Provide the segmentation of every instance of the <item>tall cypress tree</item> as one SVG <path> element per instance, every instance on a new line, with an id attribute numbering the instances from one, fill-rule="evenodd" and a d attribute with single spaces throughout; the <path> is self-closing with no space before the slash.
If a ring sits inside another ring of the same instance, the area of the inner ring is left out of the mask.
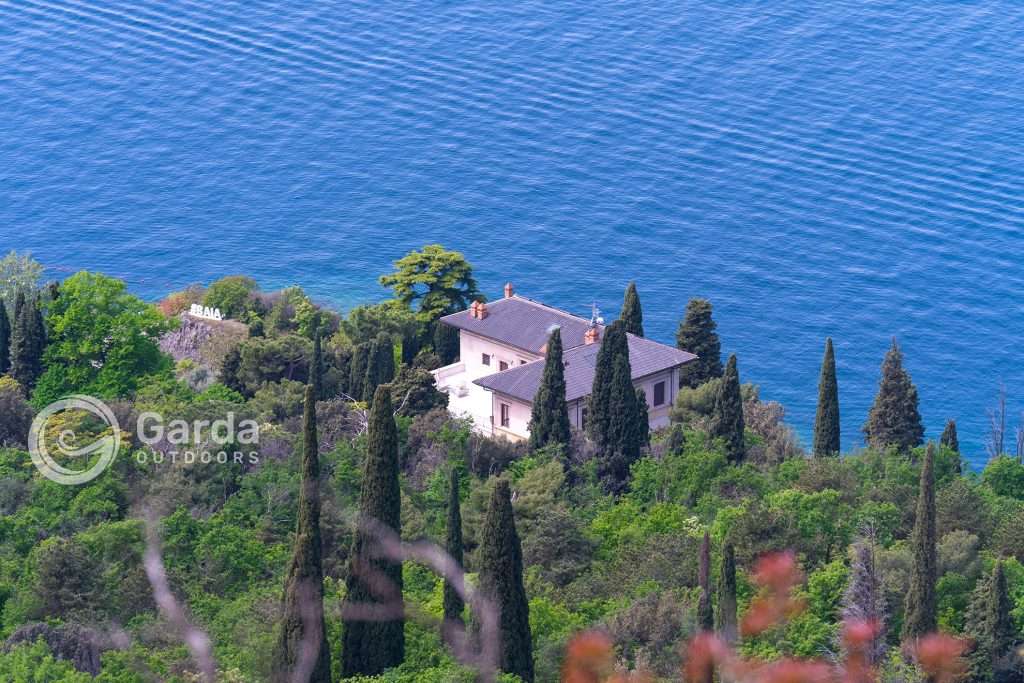
<path id="1" fill-rule="evenodd" d="M 710 581 L 710 537 L 709 532 L 705 531 L 700 550 L 698 580 L 700 592 L 697 611 L 697 622 L 699 630 L 710 632 L 714 627 L 712 600 Z"/>
<path id="2" fill-rule="evenodd" d="M 818 389 L 818 402 L 814 428 L 813 451 L 815 456 L 824 456 L 837 455 L 840 450 L 840 419 L 838 390 L 835 360 L 832 339 L 827 337 L 824 356 L 821 368 Z"/>
<path id="3" fill-rule="evenodd" d="M 946 423 L 940 439 L 940 445 L 941 445 L 959 454 L 960 453 L 956 423 L 953 419 L 949 419 Z"/>
<path id="4" fill-rule="evenodd" d="M 366 372 L 363 389 L 363 399 L 372 405 L 374 394 L 380 385 L 390 383 L 394 378 L 395 371 L 393 342 L 390 336 L 383 332 L 378 334 L 370 346 L 367 358 Z"/>
<path id="5" fill-rule="evenodd" d="M 911 545 L 914 557 L 909 590 L 906 597 L 903 630 L 903 639 L 917 639 L 937 629 L 937 600 L 936 595 L 937 571 L 936 520 L 934 462 L 934 444 L 928 444 L 921 472 L 915 523 L 911 539 Z"/>
<path id="6" fill-rule="evenodd" d="M 604 329 L 604 334 L 595 361 L 595 371 L 591 394 L 588 400 L 587 431 L 594 443 L 603 450 L 610 444 L 609 429 L 611 418 L 610 398 L 612 389 L 615 358 L 624 354 L 628 357 L 628 343 L 621 321 L 615 321 Z"/>
<path id="7" fill-rule="evenodd" d="M 42 372 L 42 355 L 45 344 L 44 332 L 41 322 L 41 314 L 35 299 L 27 299 L 19 293 L 17 307 L 18 315 L 13 328 L 10 345 L 10 374 L 24 388 L 26 395 L 30 394 Z"/>
<path id="8" fill-rule="evenodd" d="M 628 354 L 616 356 L 613 360 L 613 372 L 609 389 L 606 441 L 597 463 L 597 473 L 607 492 L 615 494 L 620 493 L 626 489 L 632 464 L 639 459 L 644 438 L 639 421 L 640 410 L 637 404 L 637 396 L 630 377 L 631 376 Z"/>
<path id="9" fill-rule="evenodd" d="M 410 326 L 402 332 L 401 347 L 401 359 L 403 364 L 412 365 L 413 362 L 421 347 L 421 339 L 420 330 L 414 326 Z"/>
<path id="10" fill-rule="evenodd" d="M 729 357 L 723 377 L 716 395 L 710 430 L 710 437 L 724 439 L 727 457 L 734 465 L 742 462 L 745 456 L 744 420 L 741 391 L 735 353 Z"/>
<path id="11" fill-rule="evenodd" d="M 349 394 L 353 399 L 358 401 L 364 399 L 364 392 L 369 354 L 371 344 L 363 342 L 357 345 L 353 348 L 350 366 L 349 389 Z"/>
<path id="12" fill-rule="evenodd" d="M 642 446 L 650 446 L 650 440 L 649 408 L 646 397 L 646 392 L 638 386 L 635 391 L 636 393 L 636 415 L 635 420 L 640 436 L 640 442 Z"/>
<path id="13" fill-rule="evenodd" d="M 446 551 L 451 558 L 461 566 L 464 560 L 461 511 L 460 504 L 460 478 L 458 469 L 453 467 L 450 475 L 448 508 L 447 513 L 447 526 Z M 447 624 L 463 622 L 464 601 L 456 587 L 446 580 L 443 591 L 443 607 L 444 619 Z"/>
<path id="14" fill-rule="evenodd" d="M 732 543 L 726 543 L 723 547 L 718 589 L 718 605 L 716 627 L 719 634 L 727 643 L 734 643 L 738 635 L 736 570 L 734 549 Z"/>
<path id="15" fill-rule="evenodd" d="M 879 389 L 863 429 L 868 445 L 879 450 L 894 446 L 905 451 L 922 444 L 924 431 L 918 407 L 918 392 L 909 375 L 902 365 L 903 356 L 894 338 L 891 347 L 887 353 L 882 365 Z"/>
<path id="16" fill-rule="evenodd" d="M 281 626 L 274 652 L 272 680 L 276 683 L 288 683 L 301 661 L 304 644 L 317 648 L 308 680 L 312 683 L 331 683 L 330 649 L 327 643 L 323 609 L 323 580 L 319 485 L 320 471 L 316 417 L 316 395 L 313 385 L 306 386 L 304 413 L 304 436 L 297 526 L 292 560 L 287 575 L 283 597 Z"/>
<path id="17" fill-rule="evenodd" d="M 694 298 L 689 301 L 684 318 L 681 322 L 677 331 L 676 338 L 678 348 L 696 354 L 697 358 L 681 367 L 680 386 L 694 388 L 712 379 L 723 376 L 720 341 L 716 329 L 717 325 L 712 317 L 712 304 L 706 299 Z"/>
<path id="18" fill-rule="evenodd" d="M 644 337 L 642 310 L 637 290 L 634 282 L 630 282 L 624 296 L 624 301 L 620 317 L 627 332 L 640 337 Z"/>
<path id="19" fill-rule="evenodd" d="M 563 348 L 559 329 L 555 329 L 551 334 L 547 343 L 545 363 L 541 383 L 533 402 L 529 431 L 529 447 L 535 449 L 551 444 L 568 444 L 571 436 L 567 405 L 565 397 L 566 389 L 563 360 Z"/>
<path id="20" fill-rule="evenodd" d="M 385 604 L 393 606 L 402 600 L 402 564 L 385 558 L 372 557 L 368 550 L 376 543 L 371 529 L 366 529 L 364 523 L 373 521 L 401 533 L 401 501 L 399 483 L 398 438 L 389 388 L 383 385 L 377 389 L 370 412 L 366 455 L 360 495 L 360 525 L 353 542 L 346 585 L 346 602 L 354 605 Z M 343 626 L 342 677 L 372 676 L 403 663 L 405 648 L 403 619 L 366 621 L 344 618 Z M 393 594 L 381 594 L 380 578 L 385 579 Z"/>
<path id="21" fill-rule="evenodd" d="M 323 386 L 322 382 L 323 372 L 322 343 L 319 325 L 319 319 L 317 319 L 317 325 L 314 331 L 312 360 L 310 371 L 310 383 L 313 389 L 314 396 L 316 400 L 321 400 L 325 398 L 323 394 Z"/>
<path id="22" fill-rule="evenodd" d="M 1017 640 L 1017 636 L 1011 612 L 1013 604 L 1009 596 L 1003 561 L 1001 559 L 996 562 L 989 585 L 985 609 L 985 631 L 979 645 L 988 656 L 990 666 L 994 668 L 997 663 L 1007 655 Z"/>
<path id="23" fill-rule="evenodd" d="M 6 374 L 10 367 L 10 345 L 11 327 L 8 317 L 6 304 L 0 297 L 0 374 Z"/>
<path id="24" fill-rule="evenodd" d="M 458 329 L 438 321 L 435 324 L 433 337 L 435 353 L 438 355 L 443 365 L 447 365 L 453 363 L 459 358 L 460 352 L 460 335 Z"/>
<path id="25" fill-rule="evenodd" d="M 490 599 L 499 611 L 499 629 L 500 633 L 499 664 L 501 670 L 518 676 L 528 683 L 534 681 L 534 671 L 528 602 L 524 586 L 521 547 L 515 524 L 508 481 L 502 480 L 496 484 L 485 519 L 480 546 L 480 562 L 479 581 L 481 593 Z"/>

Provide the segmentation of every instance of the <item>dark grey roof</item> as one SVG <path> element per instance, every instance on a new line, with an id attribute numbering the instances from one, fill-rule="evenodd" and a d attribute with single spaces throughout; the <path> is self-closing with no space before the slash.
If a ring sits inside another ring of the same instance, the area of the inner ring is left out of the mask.
<path id="1" fill-rule="evenodd" d="M 487 303 L 488 316 L 482 320 L 473 318 L 468 310 L 442 317 L 441 321 L 451 326 L 534 353 L 539 353 L 548 340 L 552 326 L 559 325 L 563 342 L 566 348 L 584 344 L 583 336 L 590 322 L 584 319 L 520 296 L 512 296 Z"/>
<path id="2" fill-rule="evenodd" d="M 696 358 L 695 354 L 643 338 L 627 334 L 630 357 L 631 377 L 635 380 L 686 363 Z M 490 390 L 527 402 L 532 401 L 540 385 L 545 360 L 541 359 L 477 379 L 475 383 Z M 566 401 L 573 401 L 591 393 L 599 343 L 588 345 L 584 344 L 566 349 L 563 354 L 566 384 Z"/>

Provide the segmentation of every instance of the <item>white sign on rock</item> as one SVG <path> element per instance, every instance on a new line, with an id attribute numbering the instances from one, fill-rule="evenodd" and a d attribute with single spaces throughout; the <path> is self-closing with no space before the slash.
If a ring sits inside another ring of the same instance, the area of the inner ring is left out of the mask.
<path id="1" fill-rule="evenodd" d="M 224 319 L 221 312 L 218 308 L 212 308 L 207 306 L 203 306 L 199 304 L 192 304 L 190 308 L 190 315 L 197 317 L 220 321 Z"/>

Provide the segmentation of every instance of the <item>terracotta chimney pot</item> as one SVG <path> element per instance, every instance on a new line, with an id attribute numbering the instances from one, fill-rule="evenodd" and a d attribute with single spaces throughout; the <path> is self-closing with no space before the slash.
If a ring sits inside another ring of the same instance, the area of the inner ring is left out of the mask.
<path id="1" fill-rule="evenodd" d="M 599 341 L 599 330 L 597 326 L 592 326 L 587 329 L 584 336 L 584 343 L 588 345 L 596 343 Z"/>
<path id="2" fill-rule="evenodd" d="M 482 320 L 488 316 L 489 312 L 486 303 L 482 302 L 477 302 L 477 317 Z"/>
<path id="3" fill-rule="evenodd" d="M 510 298 L 513 296 L 514 292 L 513 284 L 511 282 L 507 282 L 504 286 L 504 298 Z"/>

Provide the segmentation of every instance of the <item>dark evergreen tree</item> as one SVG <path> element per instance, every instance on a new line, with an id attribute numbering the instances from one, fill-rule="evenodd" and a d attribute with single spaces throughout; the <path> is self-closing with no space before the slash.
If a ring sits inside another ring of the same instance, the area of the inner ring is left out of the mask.
<path id="1" fill-rule="evenodd" d="M 606 441 L 598 458 L 597 473 L 606 491 L 615 495 L 627 489 L 631 465 L 639 459 L 645 436 L 641 431 L 636 391 L 632 384 L 628 353 L 613 358 L 613 372 L 609 389 L 608 404 L 608 415 Z"/>
<path id="2" fill-rule="evenodd" d="M 644 337 L 642 310 L 636 287 L 634 282 L 630 282 L 625 293 L 623 307 L 619 318 L 623 322 L 626 332 L 633 334 L 640 337 Z"/>
<path id="3" fill-rule="evenodd" d="M 987 657 L 989 666 L 993 669 L 1001 668 L 1000 663 L 1010 652 L 1017 641 L 1017 633 L 1011 612 L 1014 606 L 1009 595 L 1003 560 L 999 559 L 995 565 L 989 584 L 986 597 L 984 630 L 978 643 L 978 649 Z"/>
<path id="4" fill-rule="evenodd" d="M 700 591 L 697 610 L 697 626 L 702 631 L 713 631 L 714 625 L 712 599 L 710 583 L 710 537 L 709 532 L 705 531 L 701 546 L 699 560 L 698 584 Z"/>
<path id="5" fill-rule="evenodd" d="M 448 365 L 457 361 L 460 353 L 460 338 L 458 329 L 438 321 L 434 327 L 434 349 L 441 361 L 443 365 Z"/>
<path id="6" fill-rule="evenodd" d="M 728 459 L 735 464 L 741 463 L 745 457 L 744 418 L 740 383 L 735 355 L 730 355 L 715 400 L 710 429 L 710 437 L 723 439 Z"/>
<path id="7" fill-rule="evenodd" d="M 460 477 L 458 469 L 453 467 L 450 474 L 448 507 L 447 514 L 447 534 L 445 550 L 452 559 L 461 566 L 464 562 L 463 549 L 462 523 L 460 503 Z M 444 585 L 443 596 L 443 609 L 444 619 L 447 625 L 463 622 L 464 602 L 456 586 L 447 581 Z"/>
<path id="8" fill-rule="evenodd" d="M 346 604 L 358 605 L 375 604 L 393 607 L 402 604 L 402 564 L 369 552 L 376 543 L 374 530 L 366 525 L 379 524 L 400 534 L 401 526 L 401 501 L 399 483 L 398 437 L 389 388 L 383 385 L 377 389 L 370 412 L 366 453 L 360 498 L 359 524 L 352 547 L 346 584 Z M 373 676 L 403 663 L 405 648 L 403 619 L 365 621 L 343 617 L 342 677 Z"/>
<path id="9" fill-rule="evenodd" d="M 313 333 L 313 345 L 312 360 L 310 366 L 310 383 L 313 389 L 315 399 L 319 401 L 325 399 L 323 385 L 324 364 L 322 350 L 321 332 L 318 323 Z"/>
<path id="10" fill-rule="evenodd" d="M 403 364 L 411 366 L 421 348 L 421 344 L 420 331 L 411 325 L 409 328 L 403 331 L 401 345 L 401 359 Z"/>
<path id="11" fill-rule="evenodd" d="M 813 454 L 818 457 L 836 455 L 840 452 L 840 419 L 838 389 L 835 360 L 832 339 L 827 337 L 818 386 L 818 401 L 815 421 L 813 443 Z"/>
<path id="12" fill-rule="evenodd" d="M 308 681 L 312 683 L 331 683 L 330 649 L 327 643 L 323 607 L 323 585 L 322 548 L 320 528 L 319 465 L 315 390 L 311 385 L 306 388 L 304 414 L 304 434 L 297 527 L 292 560 L 287 575 L 282 602 L 281 625 L 274 653 L 272 680 L 276 683 L 290 683 L 293 674 L 303 660 L 303 647 L 316 648 Z"/>
<path id="13" fill-rule="evenodd" d="M 937 627 L 937 608 L 936 585 L 938 577 L 937 558 L 934 461 L 934 445 L 928 444 L 921 472 L 915 522 L 911 538 L 911 545 L 914 556 L 909 590 L 906 596 L 903 639 L 913 640 L 935 631 Z"/>
<path id="14" fill-rule="evenodd" d="M 219 378 L 220 383 L 244 396 L 250 396 L 246 386 L 240 377 L 241 361 L 241 345 L 236 345 L 227 352 L 222 363 Z"/>
<path id="15" fill-rule="evenodd" d="M 946 424 L 940 438 L 940 444 L 945 447 L 959 454 L 960 453 L 956 422 L 951 419 L 946 422 Z"/>
<path id="16" fill-rule="evenodd" d="M 366 376 L 371 343 L 362 343 L 357 345 L 353 348 L 350 366 L 350 375 L 348 384 L 349 394 L 355 401 L 364 400 L 364 389 L 366 382 Z"/>
<path id="17" fill-rule="evenodd" d="M 635 419 L 640 436 L 642 446 L 650 446 L 650 440 L 649 408 L 644 390 L 638 387 L 636 390 L 636 415 Z"/>
<path id="18" fill-rule="evenodd" d="M 565 396 L 566 389 L 563 360 L 563 351 L 560 330 L 556 328 L 551 334 L 547 343 L 545 363 L 540 386 L 534 399 L 529 427 L 529 447 L 535 449 L 552 444 L 568 445 L 571 437 L 569 417 Z"/>
<path id="19" fill-rule="evenodd" d="M 13 306 L 11 322 L 13 328 L 16 323 L 20 318 L 22 310 L 26 302 L 26 297 L 23 290 L 20 289 L 16 292 Z"/>
<path id="20" fill-rule="evenodd" d="M 694 388 L 712 379 L 723 376 L 720 342 L 712 315 L 712 305 L 707 299 L 694 298 L 690 300 L 687 306 L 684 318 L 681 322 L 676 335 L 677 348 L 696 354 L 697 358 L 682 367 L 680 386 Z"/>
<path id="21" fill-rule="evenodd" d="M 495 487 L 481 532 L 479 582 L 481 593 L 488 597 L 499 611 L 499 629 L 500 633 L 499 664 L 501 670 L 518 676 L 528 683 L 534 681 L 534 671 L 528 602 L 523 581 L 523 568 L 521 547 L 515 524 L 508 481 L 500 480 Z"/>
<path id="22" fill-rule="evenodd" d="M 722 560 L 718 588 L 718 606 L 716 624 L 716 628 L 720 636 L 728 643 L 734 643 L 738 636 L 736 568 L 734 548 L 731 543 L 726 543 L 722 550 Z"/>
<path id="23" fill-rule="evenodd" d="M 363 388 L 363 400 L 371 404 L 377 388 L 381 385 L 389 383 L 394 379 L 395 371 L 393 342 L 390 336 L 382 332 L 375 339 L 370 346 L 367 358 L 366 373 Z"/>
<path id="24" fill-rule="evenodd" d="M 10 345 L 10 365 L 9 374 L 25 389 L 26 395 L 30 394 L 42 372 L 42 356 L 45 345 L 45 334 L 37 302 L 33 299 L 27 299 L 19 292 L 18 299 L 18 316 L 13 327 Z"/>
<path id="25" fill-rule="evenodd" d="M 885 636 L 886 618 L 885 597 L 882 586 L 880 574 L 875 563 L 874 546 L 874 537 L 869 537 L 854 545 L 854 556 L 851 563 L 849 580 L 842 599 L 842 617 L 844 621 L 876 624 L 876 632 L 871 642 L 866 649 L 865 654 L 872 665 L 880 663 L 886 652 L 886 640 Z"/>
<path id="26" fill-rule="evenodd" d="M 621 321 L 616 321 L 604 329 L 599 350 L 596 356 L 594 377 L 591 394 L 588 400 L 587 422 L 586 427 L 591 440 L 601 449 L 606 450 L 610 443 L 609 428 L 611 418 L 610 400 L 613 381 L 614 363 L 616 356 L 628 355 L 628 343 Z"/>
<path id="27" fill-rule="evenodd" d="M 879 389 L 863 429 L 868 445 L 880 450 L 893 446 L 905 451 L 917 446 L 923 442 L 924 430 L 918 408 L 918 392 L 909 375 L 902 365 L 902 354 L 894 338 L 891 347 L 887 353 L 882 365 Z"/>
<path id="28" fill-rule="evenodd" d="M 10 367 L 10 347 L 11 327 L 8 317 L 6 303 L 0 298 L 0 375 L 7 373 Z"/>

